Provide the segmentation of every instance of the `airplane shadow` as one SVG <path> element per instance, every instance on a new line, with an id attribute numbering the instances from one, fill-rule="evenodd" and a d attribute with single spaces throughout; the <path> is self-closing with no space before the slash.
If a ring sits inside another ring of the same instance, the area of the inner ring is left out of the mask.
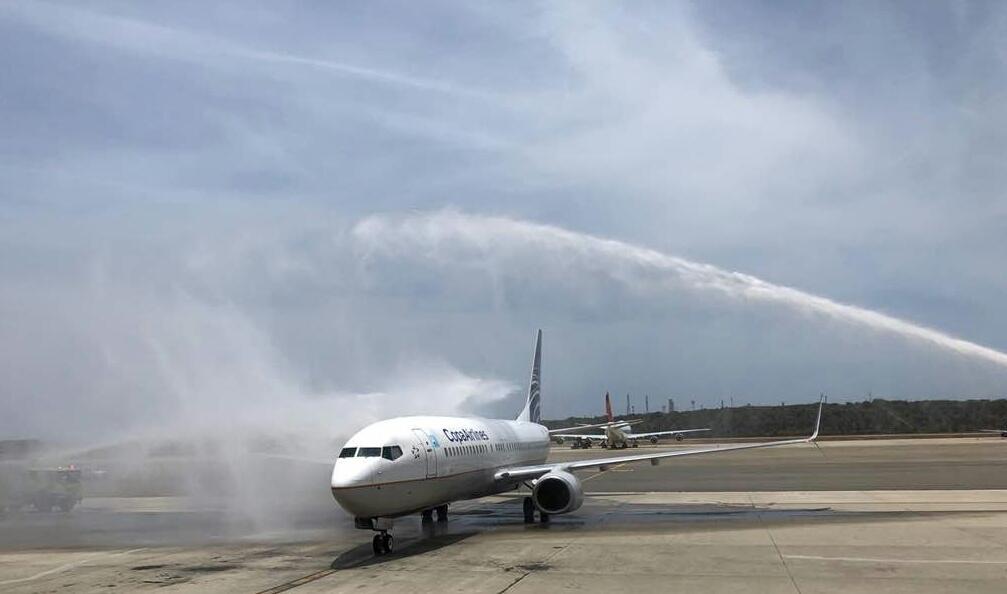
<path id="1" fill-rule="evenodd" d="M 394 561 L 434 551 L 458 543 L 479 533 L 476 531 L 470 531 L 449 533 L 445 532 L 441 533 L 439 529 L 434 527 L 424 527 L 423 533 L 417 537 L 406 539 L 397 545 L 396 549 L 390 554 L 379 556 L 374 555 L 370 543 L 360 545 L 342 553 L 329 565 L 332 570 L 341 570 L 366 567 Z"/>

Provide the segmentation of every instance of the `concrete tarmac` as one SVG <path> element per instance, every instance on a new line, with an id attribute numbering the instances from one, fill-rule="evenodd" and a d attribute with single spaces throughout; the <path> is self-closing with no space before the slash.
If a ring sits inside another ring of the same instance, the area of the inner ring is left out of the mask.
<path id="1" fill-rule="evenodd" d="M 453 504 L 449 523 L 423 527 L 416 517 L 396 522 L 396 553 L 380 558 L 371 557 L 369 532 L 353 530 L 349 519 L 332 506 L 297 510 L 298 517 L 276 532 L 206 501 L 177 498 L 93 498 L 69 514 L 18 513 L 0 520 L 0 592 L 191 590 L 218 592 L 537 592 L 546 590 L 607 591 L 629 588 L 655 591 L 752 592 L 1002 592 L 1007 575 L 1007 484 L 1004 465 L 1007 439 L 976 439 L 839 442 L 673 460 L 657 465 L 628 465 L 582 475 L 588 496 L 580 511 L 529 527 L 521 522 L 520 494 Z M 574 451 L 554 447 L 553 459 L 612 454 L 602 450 Z"/>

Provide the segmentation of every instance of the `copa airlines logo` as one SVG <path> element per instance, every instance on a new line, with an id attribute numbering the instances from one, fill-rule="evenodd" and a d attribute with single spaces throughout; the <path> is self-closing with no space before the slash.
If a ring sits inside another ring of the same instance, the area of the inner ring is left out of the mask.
<path id="1" fill-rule="evenodd" d="M 540 383 L 539 376 L 536 369 L 531 378 L 529 405 L 529 420 L 534 423 L 539 423 L 541 418 L 540 409 Z"/>
<path id="2" fill-rule="evenodd" d="M 447 440 L 454 443 L 458 443 L 472 441 L 485 441 L 491 439 L 485 431 L 469 429 L 456 430 L 442 429 L 443 432 Z"/>

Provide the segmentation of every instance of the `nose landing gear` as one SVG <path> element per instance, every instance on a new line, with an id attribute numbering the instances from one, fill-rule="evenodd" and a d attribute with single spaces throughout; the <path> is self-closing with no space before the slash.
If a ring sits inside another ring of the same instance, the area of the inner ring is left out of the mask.
<path id="1" fill-rule="evenodd" d="M 372 548 L 375 555 L 379 556 L 391 553 L 393 549 L 393 538 L 389 531 L 391 530 L 393 523 L 391 518 L 362 518 L 358 517 L 354 519 L 355 527 L 361 529 L 369 529 L 378 532 L 373 538 L 372 543 Z"/>

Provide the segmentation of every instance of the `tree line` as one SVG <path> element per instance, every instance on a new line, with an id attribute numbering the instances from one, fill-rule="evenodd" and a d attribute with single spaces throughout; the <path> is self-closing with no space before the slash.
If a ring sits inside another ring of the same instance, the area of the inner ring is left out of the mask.
<path id="1" fill-rule="evenodd" d="M 824 435 L 854 435 L 932 433 L 966 433 L 986 429 L 1003 429 L 1007 424 L 1007 399 L 986 400 L 888 400 L 875 398 L 867 401 L 825 405 L 820 433 Z M 709 427 L 711 431 L 702 436 L 721 437 L 788 436 L 808 434 L 813 426 L 817 407 L 817 403 L 793 405 L 753 405 L 698 410 L 649 413 L 615 417 L 619 419 L 643 419 L 632 428 L 636 432 L 642 432 Z M 551 428 L 566 427 L 581 423 L 604 423 L 605 417 L 571 417 L 563 420 L 544 421 Z"/>

